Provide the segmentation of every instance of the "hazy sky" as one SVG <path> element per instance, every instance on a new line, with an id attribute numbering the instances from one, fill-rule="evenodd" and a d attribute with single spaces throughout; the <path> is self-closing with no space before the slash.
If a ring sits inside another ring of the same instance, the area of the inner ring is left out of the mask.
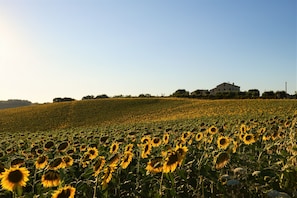
<path id="1" fill-rule="evenodd" d="M 145 92 L 154 95 L 169 95 L 178 89 L 185 89 L 191 92 L 197 89 L 211 89 L 223 82 L 235 83 L 244 91 L 255 88 L 261 92 L 272 90 L 285 90 L 285 82 L 288 82 L 288 92 L 293 94 L 297 87 L 296 73 L 297 7 L 296 0 L 104 0 L 0 0 L 0 100 L 15 99 L 25 99 L 35 102 L 51 102 L 54 97 L 71 97 L 79 100 L 86 95 L 138 95 Z"/>

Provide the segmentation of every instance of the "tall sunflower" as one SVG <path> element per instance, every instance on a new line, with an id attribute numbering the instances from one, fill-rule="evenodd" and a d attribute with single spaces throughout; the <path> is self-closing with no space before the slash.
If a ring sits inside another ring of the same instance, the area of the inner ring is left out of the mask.
<path id="1" fill-rule="evenodd" d="M 142 144 L 142 148 L 141 157 L 143 158 L 147 158 L 151 151 L 152 147 L 150 143 L 148 143 L 143 145 Z"/>
<path id="2" fill-rule="evenodd" d="M 124 152 L 132 152 L 134 144 L 133 146 L 133 144 L 129 144 L 125 146 L 125 148 Z"/>
<path id="3" fill-rule="evenodd" d="M 108 164 L 111 166 L 117 166 L 118 163 L 120 159 L 120 154 L 115 154 L 108 160 Z"/>
<path id="4" fill-rule="evenodd" d="M 4 173 L 3 171 L 0 177 L 1 179 L 1 184 L 3 189 L 11 191 L 15 191 L 17 187 L 18 188 L 26 186 L 27 181 L 29 181 L 29 171 L 24 167 L 10 167 L 9 169 L 5 169 Z"/>
<path id="5" fill-rule="evenodd" d="M 98 155 L 98 153 L 99 153 L 97 148 L 93 147 L 89 148 L 88 147 L 87 154 L 89 154 L 89 159 L 91 160 L 95 159 Z"/>
<path id="6" fill-rule="evenodd" d="M 126 169 L 131 162 L 133 157 L 133 153 L 131 152 L 126 152 L 124 153 L 120 166 L 121 164 L 122 169 Z"/>
<path id="7" fill-rule="evenodd" d="M 228 149 L 228 147 L 230 143 L 230 139 L 228 137 L 220 136 L 219 138 L 218 136 L 217 143 L 218 148 L 225 150 L 227 147 Z"/>
<path id="8" fill-rule="evenodd" d="M 48 163 L 48 157 L 44 155 L 40 155 L 42 156 L 39 156 L 35 162 L 35 166 L 37 169 L 41 169 L 45 168 L 45 167 Z"/>
<path id="9" fill-rule="evenodd" d="M 203 136 L 203 132 L 198 132 L 195 136 L 195 140 L 198 142 L 202 140 L 204 135 Z"/>
<path id="10" fill-rule="evenodd" d="M 145 136 L 141 138 L 141 143 L 144 144 L 150 144 L 151 142 L 151 137 L 148 135 Z"/>
<path id="11" fill-rule="evenodd" d="M 164 145 L 168 144 L 169 140 L 169 133 L 167 132 L 168 133 L 164 133 L 163 138 L 163 143 Z"/>
<path id="12" fill-rule="evenodd" d="M 54 187 L 59 185 L 61 181 L 60 179 L 60 175 L 59 172 L 58 172 L 54 170 L 49 170 L 42 176 L 41 181 L 44 187 Z"/>
<path id="13" fill-rule="evenodd" d="M 154 137 L 151 142 L 151 143 L 153 147 L 157 147 L 161 145 L 162 142 L 160 138 L 158 137 Z"/>
<path id="14" fill-rule="evenodd" d="M 161 157 L 156 157 L 152 159 L 147 163 L 146 170 L 149 172 L 154 173 L 158 173 L 163 171 L 163 166 L 162 162 L 163 158 Z"/>
<path id="15" fill-rule="evenodd" d="M 99 157 L 95 163 L 93 167 L 94 172 L 94 176 L 98 176 L 101 171 L 102 170 L 104 165 L 106 161 L 104 156 L 99 156 Z"/>
<path id="16" fill-rule="evenodd" d="M 174 151 L 177 153 L 178 159 L 178 165 L 180 166 L 185 158 L 186 154 L 188 150 L 189 149 L 185 146 L 177 146 Z"/>
<path id="17" fill-rule="evenodd" d="M 62 157 L 64 158 L 62 158 L 65 164 L 65 167 L 69 167 L 72 166 L 74 161 L 72 157 L 68 155 L 64 156 Z"/>
<path id="18" fill-rule="evenodd" d="M 245 134 L 243 138 L 243 140 L 244 144 L 249 145 L 254 143 L 255 142 L 256 142 L 255 138 L 253 134 Z"/>
<path id="19" fill-rule="evenodd" d="M 215 167 L 216 169 L 220 169 L 224 167 L 229 163 L 230 159 L 230 155 L 226 152 L 221 152 L 223 153 L 219 153 L 215 158 L 214 161 Z"/>
<path id="20" fill-rule="evenodd" d="M 165 173 L 174 172 L 176 168 L 179 163 L 179 156 L 177 152 L 173 151 L 174 152 L 169 153 L 165 160 L 164 164 L 163 165 L 163 172 Z"/>
<path id="21" fill-rule="evenodd" d="M 57 190 L 53 192 L 52 197 L 53 198 L 74 198 L 75 193 L 76 189 L 73 187 L 69 186 L 65 186 L 65 187 L 58 189 Z"/>
<path id="22" fill-rule="evenodd" d="M 208 132 L 212 135 L 216 134 L 218 132 L 218 128 L 215 126 L 211 126 L 208 130 Z"/>
<path id="23" fill-rule="evenodd" d="M 110 153 L 113 154 L 117 153 L 119 148 L 119 143 L 117 142 L 113 142 L 110 148 Z"/>
<path id="24" fill-rule="evenodd" d="M 55 159 L 51 162 L 50 163 L 48 168 L 52 170 L 57 170 L 63 168 L 67 167 L 66 166 L 65 162 L 64 162 L 63 158 L 59 157 Z"/>
<path id="25" fill-rule="evenodd" d="M 102 183 L 100 183 L 104 186 L 108 186 L 106 185 L 111 181 L 113 172 L 115 171 L 116 167 L 114 166 L 107 166 L 104 170 L 104 174 L 102 178 Z"/>

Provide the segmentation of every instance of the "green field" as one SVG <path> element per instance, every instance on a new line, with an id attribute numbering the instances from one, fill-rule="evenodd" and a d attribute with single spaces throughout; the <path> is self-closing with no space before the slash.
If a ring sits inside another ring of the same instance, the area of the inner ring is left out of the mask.
<path id="1" fill-rule="evenodd" d="M 38 105 L 12 109 L 0 110 L 0 174 L 1 180 L 0 197 L 75 197 L 98 197 L 297 197 L 297 100 L 203 100 L 164 98 L 126 99 L 110 99 L 79 101 Z"/>

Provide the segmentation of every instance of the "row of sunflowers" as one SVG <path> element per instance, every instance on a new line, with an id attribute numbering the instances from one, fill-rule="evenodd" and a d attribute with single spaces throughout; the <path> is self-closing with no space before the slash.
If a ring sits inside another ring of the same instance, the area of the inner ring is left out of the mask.
<path id="1" fill-rule="evenodd" d="M 124 126 L 114 126 L 103 128 L 87 128 L 36 133 L 25 132 L 12 134 L 1 134 L 0 167 L 0 176 L 1 180 L 0 197 L 50 197 L 54 198 L 69 197 L 166 197 L 281 197 L 297 196 L 297 168 L 297 144 L 296 140 L 297 124 L 297 114 L 290 116 L 263 117 L 258 119 L 210 119 L 206 122 L 193 119 Z"/>

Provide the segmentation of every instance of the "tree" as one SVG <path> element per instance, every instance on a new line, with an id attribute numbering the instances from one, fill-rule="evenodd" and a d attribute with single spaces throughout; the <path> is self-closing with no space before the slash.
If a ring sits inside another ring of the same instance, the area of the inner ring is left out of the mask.
<path id="1" fill-rule="evenodd" d="M 266 91 L 262 94 L 262 98 L 267 99 L 272 99 L 276 98 L 276 96 L 274 92 L 272 91 Z"/>
<path id="2" fill-rule="evenodd" d="M 189 97 L 189 92 L 184 89 L 179 89 L 173 93 L 172 96 L 175 97 Z"/>

